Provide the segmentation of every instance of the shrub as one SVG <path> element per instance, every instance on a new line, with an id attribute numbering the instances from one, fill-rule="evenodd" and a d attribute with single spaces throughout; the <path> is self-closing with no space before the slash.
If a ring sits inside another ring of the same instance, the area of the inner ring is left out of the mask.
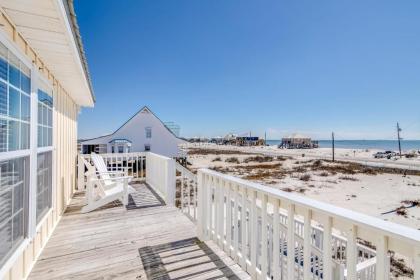
<path id="1" fill-rule="evenodd" d="M 260 163 L 265 162 L 269 162 L 273 161 L 273 157 L 269 156 L 253 156 L 255 157 L 250 157 L 246 158 L 243 162 L 245 163 L 252 162 L 258 162 Z"/>
<path id="2" fill-rule="evenodd" d="M 212 162 L 221 161 L 221 157 L 217 157 L 213 159 Z"/>
<path id="3" fill-rule="evenodd" d="M 353 181 L 360 181 L 358 179 L 353 177 L 347 176 L 342 176 L 338 178 L 342 180 Z"/>
<path id="4" fill-rule="evenodd" d="M 309 181 L 311 177 L 311 175 L 307 174 L 303 175 L 299 178 L 299 179 L 303 181 Z"/>
<path id="5" fill-rule="evenodd" d="M 228 157 L 230 158 L 226 158 L 225 162 L 232 163 L 234 163 L 239 164 L 240 163 L 238 158 L 236 157 Z"/>
<path id="6" fill-rule="evenodd" d="M 319 176 L 324 177 L 328 177 L 329 175 L 329 173 L 325 171 L 323 173 L 322 171 L 319 175 Z"/>

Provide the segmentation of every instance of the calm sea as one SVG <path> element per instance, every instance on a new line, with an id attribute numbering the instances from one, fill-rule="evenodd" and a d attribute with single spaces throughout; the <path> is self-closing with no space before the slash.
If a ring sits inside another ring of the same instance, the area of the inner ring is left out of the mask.
<path id="1" fill-rule="evenodd" d="M 356 149 L 369 149 L 390 150 L 394 150 L 394 151 L 398 150 L 398 141 L 394 140 L 335 140 L 335 147 L 339 148 Z M 420 140 L 401 140 L 401 146 L 402 150 L 420 150 Z M 331 147 L 331 140 L 319 140 L 319 146 L 323 148 Z M 267 140 L 267 144 L 271 146 L 272 145 L 279 145 L 281 142 L 281 140 Z"/>

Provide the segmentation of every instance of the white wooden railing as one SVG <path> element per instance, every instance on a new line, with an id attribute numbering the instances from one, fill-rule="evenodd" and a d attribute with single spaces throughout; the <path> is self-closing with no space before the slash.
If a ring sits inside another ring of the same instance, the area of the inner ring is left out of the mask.
<path id="1" fill-rule="evenodd" d="M 149 152 L 146 152 L 146 183 L 155 190 L 168 205 L 174 205 L 175 201 L 176 182 L 175 175 L 175 160 L 164 156 Z"/>
<path id="2" fill-rule="evenodd" d="M 114 153 L 100 154 L 104 160 L 109 172 L 110 171 L 123 171 L 127 172 L 127 175 L 131 176 L 135 179 L 144 180 L 146 179 L 145 168 L 146 157 L 146 153 L 140 152 L 134 153 Z M 77 183 L 78 190 L 84 190 L 86 186 L 87 179 L 85 173 L 85 167 L 81 160 L 78 158 L 78 185 Z M 79 157 L 81 157 L 93 165 L 90 154 L 79 154 Z"/>
<path id="3" fill-rule="evenodd" d="M 255 279 L 312 279 L 390 279 L 390 263 L 389 250 L 407 260 L 407 264 L 413 268 L 415 279 L 420 279 L 420 234 L 417 230 L 337 207 L 298 195 L 285 192 L 206 169 L 198 170 L 198 201 L 197 224 L 199 237 L 202 241 L 212 239 L 244 269 Z M 359 243 L 359 240 L 367 241 L 373 249 Z"/>
<path id="4" fill-rule="evenodd" d="M 177 181 L 177 197 L 176 206 L 189 218 L 194 222 L 196 221 L 197 217 L 197 176 L 192 172 L 178 163 L 176 163 Z"/>

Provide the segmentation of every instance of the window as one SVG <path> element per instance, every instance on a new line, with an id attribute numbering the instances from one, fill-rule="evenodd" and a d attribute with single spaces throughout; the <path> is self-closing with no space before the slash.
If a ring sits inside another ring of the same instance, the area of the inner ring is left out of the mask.
<path id="1" fill-rule="evenodd" d="M 0 42 L 0 152 L 12 151 L 29 149 L 30 125 L 30 70 Z"/>
<path id="2" fill-rule="evenodd" d="M 36 200 L 37 202 L 36 217 L 37 222 L 38 224 L 51 207 L 52 187 L 52 151 L 40 153 L 37 158 L 37 185 Z"/>
<path id="3" fill-rule="evenodd" d="M 52 146 L 52 118 L 53 98 L 48 94 L 44 91 L 38 88 L 38 147 L 45 147 Z"/>
<path id="4" fill-rule="evenodd" d="M 29 183 L 29 157 L 23 157 L 0 162 L 0 218 L 0 265 L 4 262 L 26 236 L 27 214 Z"/>
<path id="5" fill-rule="evenodd" d="M 151 148 L 150 144 L 145 144 L 145 151 L 150 151 L 151 149 Z"/>
<path id="6" fill-rule="evenodd" d="M 120 145 L 118 147 L 118 153 L 124 153 L 124 146 Z"/>
<path id="7" fill-rule="evenodd" d="M 146 127 L 145 130 L 146 138 L 151 138 L 152 136 L 152 128 L 150 127 Z"/>

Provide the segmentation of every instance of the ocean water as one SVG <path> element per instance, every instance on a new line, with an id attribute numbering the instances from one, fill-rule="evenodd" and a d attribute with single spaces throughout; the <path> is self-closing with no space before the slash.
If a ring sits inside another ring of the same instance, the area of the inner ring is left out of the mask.
<path id="1" fill-rule="evenodd" d="M 360 149 L 370 149 L 389 150 L 398 151 L 398 141 L 394 140 L 335 140 L 335 148 Z M 420 140 L 401 140 L 401 149 L 405 151 L 412 150 L 420 150 Z M 319 140 L 318 143 L 321 148 L 328 148 L 332 146 L 331 140 Z M 267 140 L 267 144 L 271 146 L 272 145 L 279 145 L 281 142 L 281 140 Z"/>

